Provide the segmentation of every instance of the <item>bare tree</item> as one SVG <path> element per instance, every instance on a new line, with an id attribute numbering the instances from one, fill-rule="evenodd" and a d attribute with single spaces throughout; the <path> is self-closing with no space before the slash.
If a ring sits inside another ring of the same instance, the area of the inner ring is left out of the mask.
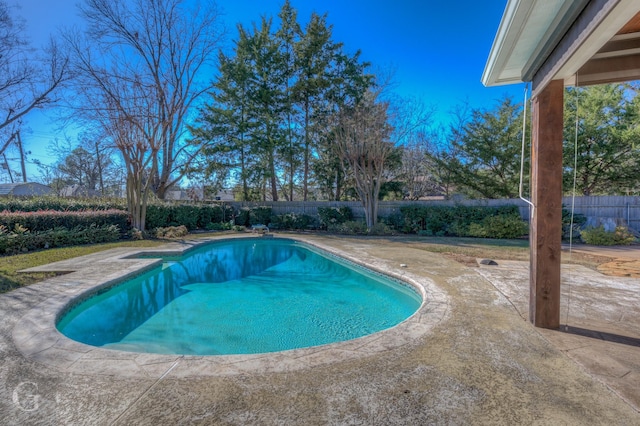
<path id="1" fill-rule="evenodd" d="M 5 0 L 0 0 L 0 130 L 17 122 L 32 110 L 38 108 L 42 108 L 54 102 L 53 94 L 55 90 L 65 82 L 68 76 L 68 57 L 62 54 L 53 38 L 47 48 L 40 52 L 30 46 L 25 37 L 25 26 L 22 20 L 12 16 L 10 8 Z"/>
<path id="2" fill-rule="evenodd" d="M 358 104 L 339 113 L 334 131 L 335 142 L 341 157 L 349 167 L 344 170 L 353 176 L 356 191 L 364 207 L 367 227 L 371 230 L 377 222 L 380 188 L 383 182 L 386 162 L 394 152 L 395 146 L 391 139 L 393 129 L 389 122 L 388 110 L 389 103 L 378 100 L 378 94 L 370 90 Z"/>
<path id="3" fill-rule="evenodd" d="M 111 140 L 98 133 L 92 132 L 84 132 L 77 135 L 75 140 L 67 138 L 62 141 L 58 140 L 50 141 L 47 150 L 52 156 L 56 156 L 58 160 L 55 166 L 63 182 L 69 185 L 79 184 L 93 194 L 97 190 L 102 196 L 113 195 L 118 184 L 115 171 L 116 166 L 113 161 L 114 150 L 110 144 Z"/>
<path id="4" fill-rule="evenodd" d="M 144 229 L 145 204 L 151 189 L 160 198 L 164 198 L 165 191 L 182 179 L 203 146 L 188 142 L 185 134 L 187 121 L 191 119 L 201 97 L 211 86 L 200 79 L 208 76 L 223 33 L 219 25 L 219 12 L 212 0 L 203 5 L 185 0 L 85 0 L 79 9 L 88 24 L 84 37 L 68 32 L 66 36 L 74 61 L 74 68 L 78 75 L 76 90 L 77 96 L 72 103 L 77 118 L 97 124 L 109 135 L 122 155 L 127 169 L 127 193 L 134 227 Z"/>
<path id="5" fill-rule="evenodd" d="M 438 132 L 433 125 L 433 118 L 437 108 L 428 105 L 418 98 L 392 96 L 390 102 L 389 119 L 394 130 L 392 139 L 396 145 L 402 148 L 402 155 L 399 178 L 404 182 L 405 197 L 415 200 L 435 190 L 435 184 L 432 174 L 432 167 L 425 154 L 432 147 L 434 139 L 438 136 Z"/>
<path id="6" fill-rule="evenodd" d="M 429 132 L 418 132 L 414 134 L 403 144 L 402 161 L 402 179 L 404 183 L 404 199 L 417 200 L 423 197 L 431 195 L 440 195 L 444 193 L 444 189 L 439 180 L 436 166 L 427 154 L 436 151 L 437 141 L 439 134 L 438 130 L 433 130 Z"/>

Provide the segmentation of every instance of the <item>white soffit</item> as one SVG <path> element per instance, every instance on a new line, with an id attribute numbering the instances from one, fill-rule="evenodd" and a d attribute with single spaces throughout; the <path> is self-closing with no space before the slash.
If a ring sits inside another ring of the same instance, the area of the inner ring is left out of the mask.
<path id="1" fill-rule="evenodd" d="M 568 11 L 578 3 L 573 0 L 508 0 L 507 4 L 489 55 L 482 78 L 482 83 L 486 86 L 494 86 L 519 83 L 523 82 L 523 75 L 534 57 L 540 54 L 551 37 L 556 33 L 558 26 L 568 23 L 564 19 Z"/>

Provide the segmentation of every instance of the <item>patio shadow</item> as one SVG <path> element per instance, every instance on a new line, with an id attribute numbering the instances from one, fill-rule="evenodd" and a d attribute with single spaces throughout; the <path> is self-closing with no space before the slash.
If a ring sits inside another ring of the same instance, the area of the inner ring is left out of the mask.
<path id="1" fill-rule="evenodd" d="M 560 330 L 562 332 L 606 341 L 616 343 L 637 347 L 640 347 L 640 339 L 622 335 L 599 331 L 570 326 L 561 325 Z"/>

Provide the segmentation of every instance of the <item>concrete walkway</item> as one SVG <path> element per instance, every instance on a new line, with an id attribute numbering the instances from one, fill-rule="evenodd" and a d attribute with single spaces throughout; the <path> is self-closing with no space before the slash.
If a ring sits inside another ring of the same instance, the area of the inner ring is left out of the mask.
<path id="1" fill-rule="evenodd" d="M 323 424 L 387 425 L 450 424 L 597 424 L 640 425 L 638 388 L 624 383 L 638 383 L 640 363 L 638 297 L 640 290 L 637 279 L 605 277 L 589 269 L 572 267 L 564 273 L 563 300 L 571 333 L 536 329 L 526 321 L 528 286 L 526 262 L 501 262 L 495 267 L 469 268 L 420 248 L 420 244 L 378 239 L 309 236 L 301 239 L 421 285 L 430 301 L 410 323 L 364 338 L 364 346 L 348 342 L 301 352 L 297 362 L 295 351 L 231 360 L 224 369 L 213 357 L 155 356 L 91 348 L 51 333 L 49 321 L 53 309 L 85 288 L 116 280 L 140 267 L 140 260 L 122 259 L 136 250 L 115 250 L 48 266 L 55 270 L 77 270 L 0 296 L 0 419 L 2 424 L 223 424 L 227 425 L 266 424 L 306 425 Z M 172 244 L 171 251 L 186 248 L 189 244 Z"/>

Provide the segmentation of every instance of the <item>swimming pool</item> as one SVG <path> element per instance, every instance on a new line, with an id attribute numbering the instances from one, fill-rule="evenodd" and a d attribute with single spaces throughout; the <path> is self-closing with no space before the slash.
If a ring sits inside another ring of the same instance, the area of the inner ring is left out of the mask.
<path id="1" fill-rule="evenodd" d="M 89 345 L 129 351 L 168 354 L 206 355 L 264 353 L 320 345 L 357 338 L 394 326 L 411 316 L 420 306 L 422 299 L 412 287 L 345 261 L 302 243 L 293 240 L 260 238 L 217 242 L 200 247 L 181 257 L 165 257 L 162 266 L 100 293 L 69 309 L 57 324 L 58 330 L 70 338 Z"/>

